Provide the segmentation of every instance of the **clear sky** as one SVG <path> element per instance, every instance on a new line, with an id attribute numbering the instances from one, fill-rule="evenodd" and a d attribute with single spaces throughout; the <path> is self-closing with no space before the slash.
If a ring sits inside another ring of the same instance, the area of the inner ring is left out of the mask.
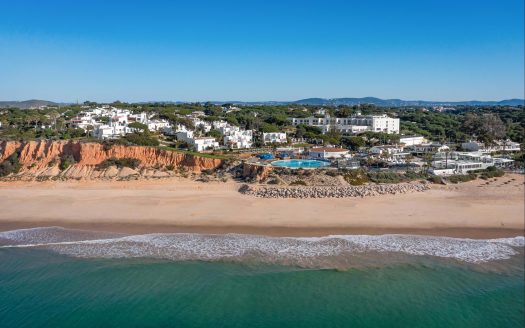
<path id="1" fill-rule="evenodd" d="M 524 97 L 524 0 L 379 0 L 309 1 L 273 0 L 211 1 L 195 0 L 187 1 L 33 0 L 0 0 L 0 100 L 43 99 L 57 101 L 141 101 L 162 100 L 185 101 L 228 100 L 256 101 L 265 100 L 294 100 L 311 97 L 329 98 L 374 96 L 384 98 L 439 100 L 496 100 Z"/>

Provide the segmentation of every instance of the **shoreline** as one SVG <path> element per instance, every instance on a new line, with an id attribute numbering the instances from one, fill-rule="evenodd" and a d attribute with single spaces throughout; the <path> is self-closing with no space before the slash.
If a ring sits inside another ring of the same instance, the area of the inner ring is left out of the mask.
<path id="1" fill-rule="evenodd" d="M 509 174 L 499 179 L 480 180 L 454 185 L 432 185 L 430 190 L 417 193 L 372 196 L 363 198 L 277 199 L 260 198 L 241 194 L 238 190 L 241 184 L 234 182 L 197 182 L 179 178 L 138 181 L 84 181 L 0 182 L 0 230 L 4 231 L 24 228 L 54 226 L 87 230 L 133 233 L 182 232 L 219 234 L 235 233 L 276 236 L 316 236 L 354 234 L 411 234 L 474 238 L 494 238 L 524 236 L 524 175 Z"/>
<path id="2" fill-rule="evenodd" d="M 406 235 L 415 235 L 441 237 L 481 239 L 510 238 L 520 236 L 525 236 L 525 230 L 509 228 L 473 228 L 463 227 L 441 228 L 386 228 L 364 227 L 341 228 L 319 227 L 312 228 L 306 227 L 265 227 L 243 226 L 182 226 L 155 224 L 157 225 L 121 223 L 79 223 L 59 221 L 33 222 L 29 221 L 24 222 L 4 221 L 0 223 L 0 232 L 12 230 L 49 227 L 57 227 L 97 232 L 121 233 L 126 234 L 183 233 L 208 234 L 212 235 L 231 234 L 240 234 L 276 237 L 322 237 L 332 235 L 387 235 L 391 234 Z"/>

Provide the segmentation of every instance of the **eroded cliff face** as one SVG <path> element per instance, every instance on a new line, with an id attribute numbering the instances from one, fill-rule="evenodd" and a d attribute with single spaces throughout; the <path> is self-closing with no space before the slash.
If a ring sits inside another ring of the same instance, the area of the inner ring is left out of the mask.
<path id="1" fill-rule="evenodd" d="M 265 180 L 269 175 L 271 171 L 272 173 L 273 168 L 269 166 L 265 166 L 254 164 L 247 163 L 243 163 L 242 170 L 242 177 L 245 178 L 258 182 Z"/>
<path id="2" fill-rule="evenodd" d="M 167 167 L 192 173 L 199 173 L 204 170 L 213 170 L 219 168 L 223 163 L 221 159 L 208 158 L 150 147 L 113 145 L 114 146 L 106 146 L 96 143 L 84 143 L 72 141 L 49 141 L 43 140 L 26 142 L 6 141 L 0 142 L 0 164 L 14 153 L 18 154 L 19 161 L 22 167 L 19 173 L 9 178 L 22 178 L 57 177 L 79 179 L 123 177 L 134 176 L 147 176 L 160 177 L 174 175 L 173 170 L 166 170 Z M 134 158 L 140 160 L 140 165 L 138 169 L 134 170 L 128 168 L 118 169 L 111 167 L 101 171 L 97 170 L 95 166 L 110 158 Z M 72 156 L 76 163 L 64 170 L 59 169 L 60 159 L 65 156 Z"/>

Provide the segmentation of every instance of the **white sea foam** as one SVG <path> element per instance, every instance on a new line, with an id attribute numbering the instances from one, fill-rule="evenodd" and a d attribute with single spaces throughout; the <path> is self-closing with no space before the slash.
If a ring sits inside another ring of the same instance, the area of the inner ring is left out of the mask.
<path id="1" fill-rule="evenodd" d="M 292 237 L 272 237 L 235 234 L 215 235 L 184 233 L 132 235 L 121 236 L 58 228 L 36 228 L 1 232 L 0 237 L 5 247 L 35 247 L 47 249 L 72 256 L 92 258 L 113 258 L 146 257 L 177 260 L 240 260 L 248 258 L 263 262 L 278 263 L 311 264 L 317 260 L 329 258 L 349 258 L 369 252 L 384 253 L 396 253 L 420 256 L 430 256 L 453 259 L 466 262 L 477 263 L 507 259 L 518 253 L 519 249 L 524 247 L 525 240 L 523 236 L 511 238 L 489 239 L 485 240 L 411 235 L 334 235 L 323 237 L 300 238 Z"/>
<path id="2" fill-rule="evenodd" d="M 36 228 L 21 229 L 1 232 L 0 233 L 0 242 L 3 240 L 11 245 L 16 244 L 39 244 L 87 240 L 92 239 L 112 238 L 124 235 L 124 234 L 100 232 L 72 229 L 67 229 L 60 227 L 40 227 Z"/>

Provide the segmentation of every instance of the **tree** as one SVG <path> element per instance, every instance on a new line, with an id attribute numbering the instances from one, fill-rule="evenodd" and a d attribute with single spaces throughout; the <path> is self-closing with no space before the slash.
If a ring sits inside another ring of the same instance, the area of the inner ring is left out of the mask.
<path id="1" fill-rule="evenodd" d="M 507 130 L 505 125 L 501 119 L 498 115 L 492 113 L 488 114 L 478 115 L 474 113 L 467 113 L 464 118 L 462 126 L 463 129 L 472 136 L 476 137 L 478 141 L 485 143 L 487 145 L 493 144 L 495 140 L 503 139 L 506 135 Z"/>
<path id="2" fill-rule="evenodd" d="M 94 130 L 94 126 L 92 125 L 87 125 L 86 128 L 86 137 L 89 137 L 90 136 L 90 132 Z"/>
<path id="3" fill-rule="evenodd" d="M 364 147 L 366 143 L 366 142 L 362 137 L 358 136 L 352 136 L 348 137 L 344 137 L 341 139 L 341 143 L 346 146 L 352 149 L 353 150 L 359 150 L 359 148 Z"/>
<path id="4" fill-rule="evenodd" d="M 432 154 L 428 153 L 427 153 L 423 155 L 423 159 L 425 164 L 424 163 L 425 169 L 425 174 L 427 174 L 427 176 L 430 168 L 431 168 L 432 164 L 433 158 Z"/>
<path id="5" fill-rule="evenodd" d="M 506 129 L 505 125 L 501 119 L 497 115 L 493 114 L 484 114 L 481 118 L 478 140 L 479 139 L 487 145 L 493 144 L 495 140 L 503 139 L 506 135 Z"/>
<path id="6" fill-rule="evenodd" d="M 213 129 L 211 130 L 206 134 L 210 137 L 212 137 L 216 139 L 216 140 L 220 140 L 222 137 L 222 135 L 220 131 L 216 129 Z"/>
<path id="7" fill-rule="evenodd" d="M 263 122 L 260 127 L 260 130 L 265 133 L 278 132 L 279 132 L 279 128 L 277 125 L 273 124 L 265 123 Z"/>
<path id="8" fill-rule="evenodd" d="M 296 132 L 295 134 L 296 138 L 316 139 L 321 137 L 322 135 L 322 131 L 320 128 L 313 126 L 308 126 L 301 124 L 296 127 Z"/>
<path id="9" fill-rule="evenodd" d="M 473 136 L 477 133 L 479 124 L 479 116 L 474 113 L 467 113 L 464 117 L 462 127 L 464 131 L 472 136 Z"/>
<path id="10" fill-rule="evenodd" d="M 145 124 L 138 122 L 133 122 L 128 124 L 128 127 L 131 128 L 142 131 L 146 131 L 148 130 L 148 126 Z"/>
<path id="11" fill-rule="evenodd" d="M 323 139 L 324 144 L 328 144 L 335 145 L 340 144 L 341 139 L 341 135 L 339 132 L 335 131 L 330 131 L 320 137 Z"/>
<path id="12" fill-rule="evenodd" d="M 50 119 L 53 124 L 54 129 L 56 130 L 57 123 L 57 119 L 61 116 L 60 115 L 57 111 L 52 111 L 48 114 Z"/>

